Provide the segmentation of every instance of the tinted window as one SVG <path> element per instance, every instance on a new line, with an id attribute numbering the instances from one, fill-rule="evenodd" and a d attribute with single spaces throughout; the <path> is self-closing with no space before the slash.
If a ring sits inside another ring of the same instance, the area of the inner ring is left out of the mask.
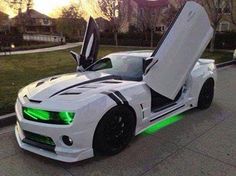
<path id="1" fill-rule="evenodd" d="M 139 57 L 130 56 L 114 55 L 109 55 L 109 56 L 98 61 L 87 69 L 87 71 L 97 71 L 106 73 L 111 74 L 116 76 L 120 76 L 122 79 L 127 80 L 139 81 L 142 80 L 143 70 L 143 58 Z"/>
<path id="2" fill-rule="evenodd" d="M 93 71 L 97 71 L 107 69 L 111 69 L 112 67 L 112 63 L 110 59 L 108 58 L 104 58 L 106 59 L 102 59 L 98 61 L 93 65 L 86 70 Z"/>

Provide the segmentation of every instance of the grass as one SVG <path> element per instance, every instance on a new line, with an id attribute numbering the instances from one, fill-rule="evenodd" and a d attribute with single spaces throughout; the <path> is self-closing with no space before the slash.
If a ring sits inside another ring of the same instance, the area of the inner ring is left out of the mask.
<path id="1" fill-rule="evenodd" d="M 0 114 L 3 114 L 14 111 L 14 105 L 17 95 L 18 90 L 28 84 L 32 82 L 49 76 L 71 72 L 75 72 L 75 64 L 69 53 L 69 50 L 61 50 L 63 51 L 50 52 L 34 54 L 16 55 L 8 56 L 0 56 Z M 114 47 L 102 46 L 99 52 L 99 58 L 113 52 L 132 50 L 139 50 L 144 48 L 122 47 Z M 203 57 L 215 59 L 217 63 L 226 61 L 232 58 L 232 53 L 217 52 L 213 53 L 206 52 Z M 78 47 L 72 50 L 79 52 L 80 48 Z"/>

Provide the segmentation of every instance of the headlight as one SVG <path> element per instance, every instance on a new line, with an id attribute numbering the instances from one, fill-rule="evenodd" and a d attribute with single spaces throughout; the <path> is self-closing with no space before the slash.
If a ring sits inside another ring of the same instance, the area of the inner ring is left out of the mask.
<path id="1" fill-rule="evenodd" d="M 37 109 L 31 108 L 23 107 L 23 114 L 24 118 L 28 120 L 40 122 L 44 123 L 55 124 L 68 125 L 72 123 L 75 115 L 75 113 L 71 112 L 54 112 Z"/>

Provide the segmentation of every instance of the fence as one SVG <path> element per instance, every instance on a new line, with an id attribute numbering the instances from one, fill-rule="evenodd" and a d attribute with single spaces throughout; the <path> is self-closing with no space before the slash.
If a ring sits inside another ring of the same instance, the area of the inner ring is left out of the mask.
<path id="1" fill-rule="evenodd" d="M 33 41 L 44 42 L 59 43 L 65 43 L 66 41 L 65 37 L 61 36 L 54 35 L 50 35 L 34 34 L 23 34 L 23 40 L 28 41 Z"/>

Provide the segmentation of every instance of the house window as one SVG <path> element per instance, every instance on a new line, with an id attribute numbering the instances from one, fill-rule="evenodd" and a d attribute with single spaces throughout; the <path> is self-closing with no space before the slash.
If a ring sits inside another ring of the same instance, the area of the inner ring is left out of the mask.
<path id="1" fill-rule="evenodd" d="M 164 32 L 165 30 L 165 26 L 163 25 L 159 26 L 156 27 L 156 32 Z"/>
<path id="2" fill-rule="evenodd" d="M 230 23 L 227 21 L 222 21 L 221 23 L 220 21 L 219 30 L 221 32 L 231 31 L 230 30 Z"/>
<path id="3" fill-rule="evenodd" d="M 49 20 L 45 18 L 43 20 L 43 24 L 46 25 L 50 24 L 49 23 Z"/>

